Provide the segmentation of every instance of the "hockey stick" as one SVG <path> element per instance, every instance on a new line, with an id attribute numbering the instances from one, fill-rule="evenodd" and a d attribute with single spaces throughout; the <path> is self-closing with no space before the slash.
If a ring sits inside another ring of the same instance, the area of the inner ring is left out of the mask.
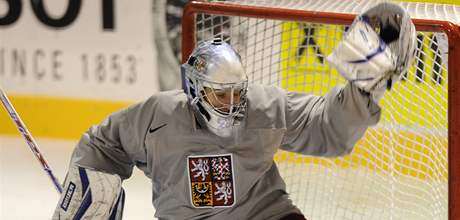
<path id="1" fill-rule="evenodd" d="M 16 125 L 17 128 L 22 135 L 26 141 L 30 149 L 34 154 L 38 161 L 39 161 L 53 183 L 57 191 L 61 194 L 62 192 L 62 188 L 58 180 L 54 175 L 51 169 L 43 156 L 40 151 L 37 144 L 33 138 L 23 122 L 6 95 L 0 85 L 0 100 L 7 111 L 10 117 Z"/>

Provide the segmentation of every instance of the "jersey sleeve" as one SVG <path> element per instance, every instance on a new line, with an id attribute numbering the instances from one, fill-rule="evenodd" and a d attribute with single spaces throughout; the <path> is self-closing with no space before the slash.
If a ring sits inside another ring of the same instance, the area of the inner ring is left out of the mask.
<path id="1" fill-rule="evenodd" d="M 281 149 L 301 153 L 300 154 L 330 157 L 344 155 L 350 153 L 356 143 L 364 134 L 368 127 L 376 124 L 380 120 L 381 109 L 375 102 L 371 100 L 368 94 L 361 91 L 349 82 L 344 88 L 337 87 L 333 89 L 325 96 L 315 96 L 304 93 L 291 92 L 287 92 L 286 97 L 286 132 Z"/>
<path id="2" fill-rule="evenodd" d="M 127 108 L 114 113 L 109 116 L 101 123 L 92 127 L 83 134 L 72 155 L 71 163 L 84 167 L 119 175 L 123 180 L 131 176 L 134 165 L 145 163 L 146 159 L 144 142 L 146 134 L 154 113 L 154 102 L 151 98 L 141 103 L 136 104 Z"/>

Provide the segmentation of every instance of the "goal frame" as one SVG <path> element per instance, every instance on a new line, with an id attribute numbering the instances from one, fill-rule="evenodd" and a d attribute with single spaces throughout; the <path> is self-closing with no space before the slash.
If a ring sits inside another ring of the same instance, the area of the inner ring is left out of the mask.
<path id="1" fill-rule="evenodd" d="M 448 56 L 448 123 L 448 216 L 449 220 L 460 220 L 460 114 L 460 65 L 457 63 L 460 62 L 460 27 L 453 23 L 448 21 L 444 21 L 424 19 L 412 19 L 417 31 L 438 32 L 443 32 L 447 34 L 449 47 Z M 316 22 L 325 24 L 346 25 L 350 25 L 353 21 L 356 15 L 352 14 L 310 11 L 291 9 L 276 8 L 230 4 L 215 2 L 208 2 L 190 1 L 184 8 L 182 23 L 182 63 L 184 63 L 192 52 L 196 42 L 195 33 L 195 15 L 198 13 L 204 13 L 216 15 L 232 16 L 241 16 L 257 18 L 268 18 L 278 20 L 291 20 L 307 22 Z"/>

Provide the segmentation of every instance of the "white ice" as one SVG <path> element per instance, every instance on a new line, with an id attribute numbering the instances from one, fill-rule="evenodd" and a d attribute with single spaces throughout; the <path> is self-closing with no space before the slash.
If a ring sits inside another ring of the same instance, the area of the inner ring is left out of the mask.
<path id="1" fill-rule="evenodd" d="M 42 169 L 40 164 L 29 149 L 22 137 L 0 136 L 0 219 L 4 220 L 43 219 L 51 219 L 52 214 L 59 198 L 56 190 L 46 174 Z M 154 209 L 151 202 L 151 184 L 148 178 L 140 171 L 135 169 L 132 177 L 125 181 L 123 185 L 127 194 L 124 212 L 124 220 L 135 220 L 154 219 Z M 45 139 L 36 139 L 44 157 L 48 162 L 54 173 L 60 181 L 64 180 L 65 175 L 72 150 L 78 140 L 67 140 Z"/>

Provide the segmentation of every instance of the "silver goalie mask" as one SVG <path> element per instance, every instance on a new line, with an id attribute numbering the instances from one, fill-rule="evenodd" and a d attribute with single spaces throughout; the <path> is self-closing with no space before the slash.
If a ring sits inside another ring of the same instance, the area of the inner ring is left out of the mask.
<path id="1" fill-rule="evenodd" d="M 200 125 L 216 135 L 220 137 L 231 137 L 240 126 L 246 109 L 246 96 L 248 80 L 241 62 L 241 59 L 237 52 L 228 44 L 219 39 L 202 42 L 194 49 L 187 62 L 181 65 L 183 89 L 187 95 L 189 102 Z"/>

